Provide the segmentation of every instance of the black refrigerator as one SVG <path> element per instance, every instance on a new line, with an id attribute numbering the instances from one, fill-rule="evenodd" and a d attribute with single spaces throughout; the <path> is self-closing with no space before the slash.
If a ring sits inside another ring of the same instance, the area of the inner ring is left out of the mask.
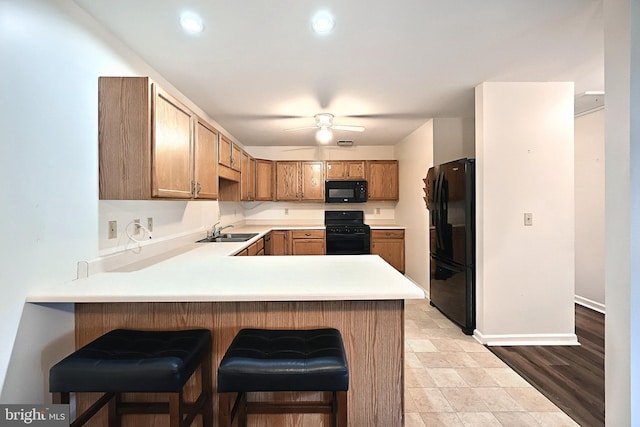
<path id="1" fill-rule="evenodd" d="M 430 302 L 450 319 L 461 327 L 463 332 L 468 335 L 472 335 L 476 325 L 475 265 L 475 160 L 466 158 L 434 166 L 429 169 L 425 182 L 426 201 L 430 214 Z"/>

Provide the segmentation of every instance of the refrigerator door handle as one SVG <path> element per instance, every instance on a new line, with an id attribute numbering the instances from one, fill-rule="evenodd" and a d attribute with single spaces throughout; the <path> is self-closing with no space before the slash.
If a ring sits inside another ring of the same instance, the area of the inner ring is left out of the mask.
<path id="1" fill-rule="evenodd" d="M 438 177 L 437 184 L 437 188 L 436 192 L 438 201 L 436 207 L 438 213 L 437 216 L 436 229 L 437 247 L 440 251 L 445 248 L 444 241 L 444 228 L 446 219 L 445 212 L 445 206 L 446 202 L 443 198 L 444 176 L 444 172 L 440 171 Z"/>

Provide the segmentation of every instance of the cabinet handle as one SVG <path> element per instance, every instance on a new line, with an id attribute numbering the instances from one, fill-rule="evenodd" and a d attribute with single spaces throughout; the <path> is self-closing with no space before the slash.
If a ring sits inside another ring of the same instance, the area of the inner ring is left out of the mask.
<path id="1" fill-rule="evenodd" d="M 312 235 L 310 234 L 312 233 L 305 233 L 305 237 L 306 235 L 307 237 Z"/>

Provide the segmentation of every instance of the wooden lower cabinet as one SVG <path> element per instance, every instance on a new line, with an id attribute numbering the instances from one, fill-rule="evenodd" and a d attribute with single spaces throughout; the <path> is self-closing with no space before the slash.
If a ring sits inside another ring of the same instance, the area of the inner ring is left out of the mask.
<path id="1" fill-rule="evenodd" d="M 404 274 L 405 268 L 405 253 L 404 230 L 400 229 L 390 229 L 386 230 L 371 230 L 371 253 L 378 255 L 399 271 Z"/>
<path id="2" fill-rule="evenodd" d="M 250 256 L 264 255 L 264 241 L 261 237 L 259 240 L 251 244 L 247 249 L 247 255 Z"/>
<path id="3" fill-rule="evenodd" d="M 325 229 L 302 229 L 300 230 L 272 230 L 266 240 L 265 245 L 266 249 L 265 252 L 269 255 L 325 255 Z"/>
<path id="4" fill-rule="evenodd" d="M 271 234 L 270 243 L 270 255 L 290 255 L 290 232 L 286 230 L 274 230 L 269 234 Z"/>
<path id="5" fill-rule="evenodd" d="M 325 230 L 292 230 L 291 233 L 292 236 L 291 241 L 292 255 L 325 255 L 326 251 L 325 246 Z"/>

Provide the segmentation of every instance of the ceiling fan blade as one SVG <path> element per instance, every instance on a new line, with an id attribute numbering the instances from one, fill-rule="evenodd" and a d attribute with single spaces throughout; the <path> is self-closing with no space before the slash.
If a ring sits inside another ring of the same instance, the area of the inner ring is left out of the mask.
<path id="1" fill-rule="evenodd" d="M 332 129 L 338 130 L 351 131 L 358 132 L 362 132 L 366 129 L 362 126 L 358 126 L 340 125 L 335 125 L 331 127 L 333 128 Z"/>
<path id="2" fill-rule="evenodd" d="M 284 129 L 285 132 L 294 131 L 304 130 L 311 129 L 318 129 L 318 127 L 316 126 L 310 126 L 308 127 L 302 127 L 296 128 Z"/>
<path id="3" fill-rule="evenodd" d="M 378 114 L 364 114 L 346 115 L 342 117 L 358 118 L 365 119 L 397 119 L 402 120 L 423 119 L 427 119 L 433 116 L 433 114 L 425 113 L 382 113 Z"/>

